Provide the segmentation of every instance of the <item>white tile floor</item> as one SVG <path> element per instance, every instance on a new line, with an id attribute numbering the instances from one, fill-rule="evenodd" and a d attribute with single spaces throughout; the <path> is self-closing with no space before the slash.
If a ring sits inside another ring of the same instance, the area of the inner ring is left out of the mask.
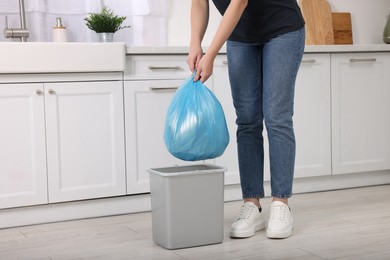
<path id="1" fill-rule="evenodd" d="M 290 201 L 295 221 L 295 229 L 292 237 L 282 240 L 271 240 L 266 238 L 264 230 L 259 232 L 253 237 L 248 239 L 230 239 L 228 234 L 231 221 L 235 216 L 242 202 L 233 202 L 225 203 L 225 235 L 223 243 L 219 244 L 178 250 L 167 250 L 155 245 L 152 240 L 151 219 L 150 213 L 144 213 L 56 223 L 0 230 L 0 260 L 15 259 L 19 260 L 30 259 L 135 259 L 256 259 L 363 259 L 375 260 L 390 259 L 390 185 L 295 195 Z M 268 218 L 270 199 L 263 200 L 264 215 Z"/>

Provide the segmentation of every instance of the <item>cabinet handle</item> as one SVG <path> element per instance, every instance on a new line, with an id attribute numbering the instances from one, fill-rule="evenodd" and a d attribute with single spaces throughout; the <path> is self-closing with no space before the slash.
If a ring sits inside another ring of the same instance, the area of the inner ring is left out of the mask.
<path id="1" fill-rule="evenodd" d="M 179 66 L 149 66 L 147 67 L 151 70 L 180 70 L 183 68 Z"/>
<path id="2" fill-rule="evenodd" d="M 228 65 L 228 61 L 226 60 L 221 63 L 224 65 Z"/>
<path id="3" fill-rule="evenodd" d="M 378 60 L 375 58 L 369 58 L 365 59 L 350 59 L 351 64 L 352 63 L 361 62 L 375 62 Z"/>
<path id="4" fill-rule="evenodd" d="M 148 88 L 152 91 L 156 91 L 169 90 L 176 90 L 180 87 L 178 86 L 174 87 L 150 87 Z"/>
<path id="5" fill-rule="evenodd" d="M 314 59 L 310 59 L 306 60 L 302 60 L 301 63 L 304 64 L 312 64 L 316 63 L 316 60 Z"/>
<path id="6" fill-rule="evenodd" d="M 55 94 L 55 91 L 53 89 L 49 89 L 48 92 L 50 94 Z"/>
<path id="7" fill-rule="evenodd" d="M 43 93 L 42 90 L 38 89 L 37 88 L 36 93 L 37 95 L 41 95 Z"/>

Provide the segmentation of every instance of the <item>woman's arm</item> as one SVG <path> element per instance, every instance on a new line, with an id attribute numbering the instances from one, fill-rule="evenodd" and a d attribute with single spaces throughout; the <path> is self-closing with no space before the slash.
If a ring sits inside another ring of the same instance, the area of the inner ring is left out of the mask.
<path id="1" fill-rule="evenodd" d="M 191 34 L 190 49 L 189 54 L 187 58 L 187 62 L 191 71 L 193 72 L 202 56 L 203 52 L 201 47 L 201 43 L 205 34 L 207 28 L 209 17 L 209 0 L 192 0 L 191 11 Z"/>
<path id="2" fill-rule="evenodd" d="M 196 75 L 194 79 L 196 81 L 200 79 L 203 83 L 212 75 L 213 69 L 213 64 L 216 56 L 221 48 L 233 31 L 241 17 L 248 3 L 248 0 L 232 0 L 222 18 L 215 35 L 208 49 L 206 54 L 197 62 L 196 67 L 197 71 Z M 196 2 L 202 0 L 192 0 Z M 204 35 L 203 31 L 202 40 Z"/>

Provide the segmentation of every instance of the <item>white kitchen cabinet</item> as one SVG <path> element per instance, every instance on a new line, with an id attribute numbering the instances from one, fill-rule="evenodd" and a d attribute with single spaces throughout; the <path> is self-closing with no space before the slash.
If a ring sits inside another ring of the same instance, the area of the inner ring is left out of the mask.
<path id="1" fill-rule="evenodd" d="M 45 83 L 44 88 L 46 115 L 47 152 L 49 202 L 57 202 L 122 195 L 126 194 L 124 136 L 123 91 L 122 81 L 103 81 L 101 82 L 81 82 Z"/>
<path id="2" fill-rule="evenodd" d="M 390 169 L 390 64 L 390 53 L 357 53 L 355 54 L 332 54 L 332 134 L 332 143 L 333 151 L 332 155 L 333 169 L 333 174 L 339 174 Z"/>
<path id="3" fill-rule="evenodd" d="M 164 143 L 163 136 L 166 113 L 171 100 L 175 93 L 177 87 L 182 84 L 183 79 L 177 79 L 175 80 L 155 80 L 133 81 L 125 81 L 124 89 L 125 111 L 126 139 L 127 184 L 127 190 L 128 194 L 142 193 L 150 191 L 149 176 L 147 169 L 152 168 L 188 164 L 188 163 L 175 158 L 168 151 Z"/>
<path id="4" fill-rule="evenodd" d="M 37 84 L 0 84 L 0 174 L 0 208 L 6 208 L 48 203 L 47 192 L 46 157 L 45 142 L 43 84 L 35 83 Z"/>
<path id="5" fill-rule="evenodd" d="M 187 55 L 130 55 L 126 57 L 126 69 L 124 75 L 124 80 L 150 80 L 183 79 L 189 76 L 190 71 L 186 62 Z"/>
<path id="6" fill-rule="evenodd" d="M 330 113 L 331 109 L 330 94 L 330 54 L 325 53 L 323 54 L 304 54 L 302 61 L 297 77 L 295 90 L 294 115 L 294 126 L 296 141 L 295 177 L 308 177 L 326 175 L 331 175 L 331 134 Z"/>

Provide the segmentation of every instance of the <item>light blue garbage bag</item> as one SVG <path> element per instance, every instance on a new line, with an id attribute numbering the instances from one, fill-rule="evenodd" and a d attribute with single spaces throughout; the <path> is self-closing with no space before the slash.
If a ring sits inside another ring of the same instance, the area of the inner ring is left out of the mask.
<path id="1" fill-rule="evenodd" d="M 164 141 L 167 148 L 172 155 L 182 160 L 189 161 L 194 161 L 212 159 L 221 156 L 224 152 L 229 142 L 229 135 L 223 108 L 216 97 L 204 84 L 199 81 L 194 82 L 194 73 L 178 89 L 169 106 L 166 117 L 164 132 Z"/>

